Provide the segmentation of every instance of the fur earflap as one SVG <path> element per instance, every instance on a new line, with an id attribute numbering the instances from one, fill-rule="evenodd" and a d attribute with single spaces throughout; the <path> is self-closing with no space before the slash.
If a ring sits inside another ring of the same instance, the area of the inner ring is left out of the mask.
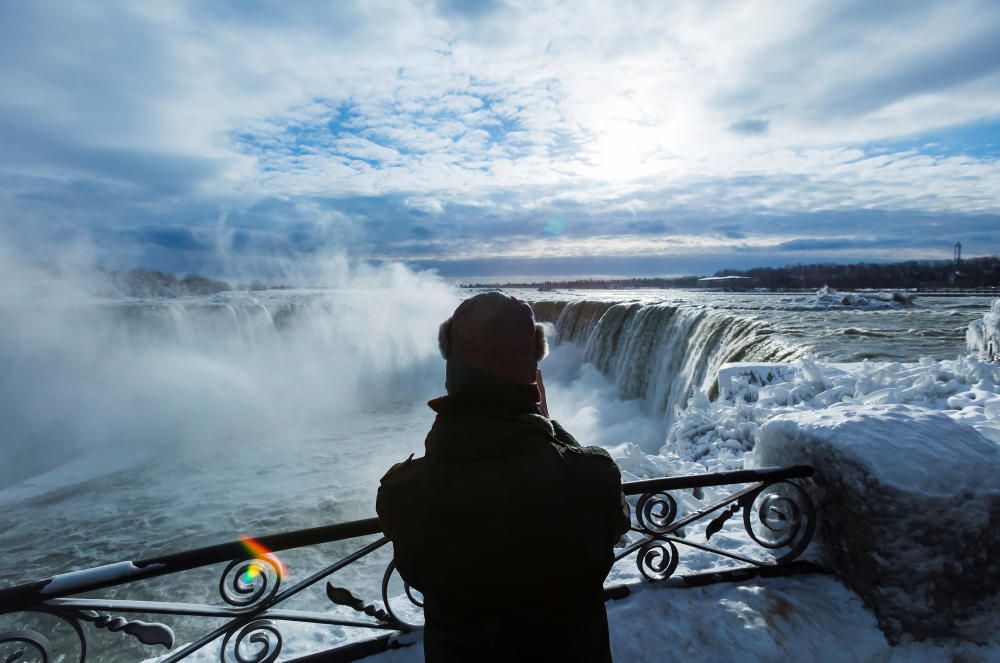
<path id="1" fill-rule="evenodd" d="M 440 325 L 438 336 L 439 349 L 443 358 L 447 360 L 451 352 L 451 334 L 450 330 L 452 318 L 449 318 Z"/>
<path id="2" fill-rule="evenodd" d="M 548 344 L 545 334 L 545 330 L 542 324 L 536 322 L 535 327 L 535 357 L 536 361 L 541 361 L 548 353 Z"/>
<path id="3" fill-rule="evenodd" d="M 439 349 L 442 357 L 446 360 L 450 357 L 452 345 L 451 330 L 452 318 L 449 318 L 439 325 L 438 339 Z M 540 323 L 536 323 L 534 333 L 535 361 L 541 361 L 548 353 L 548 343 L 546 338 L 544 326 Z"/>

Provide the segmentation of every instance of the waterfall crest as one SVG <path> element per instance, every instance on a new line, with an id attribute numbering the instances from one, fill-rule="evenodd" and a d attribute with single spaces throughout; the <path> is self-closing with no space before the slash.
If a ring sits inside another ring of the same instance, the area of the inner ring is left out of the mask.
<path id="1" fill-rule="evenodd" d="M 786 361 L 801 355 L 803 350 L 789 346 L 780 339 L 766 322 L 755 318 L 701 307 L 631 302 L 615 303 L 583 300 L 574 302 L 542 301 L 532 303 L 537 319 L 555 326 L 560 341 L 570 341 L 584 346 L 584 358 L 615 382 L 623 398 L 644 398 L 653 411 L 662 415 L 669 427 L 678 408 L 682 408 L 697 388 L 714 395 L 718 370 L 724 363 L 742 361 Z"/>

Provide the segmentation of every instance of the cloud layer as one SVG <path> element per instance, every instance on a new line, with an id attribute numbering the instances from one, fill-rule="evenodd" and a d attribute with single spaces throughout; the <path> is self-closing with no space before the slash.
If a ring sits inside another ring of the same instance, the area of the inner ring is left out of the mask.
<path id="1" fill-rule="evenodd" d="M 105 264 L 213 272 L 266 271 L 285 261 L 334 249 L 370 260 L 401 260 L 455 274 L 644 273 L 705 272 L 724 267 L 801 261 L 946 257 L 957 239 L 973 254 L 1000 253 L 1000 6 L 993 2 L 666 3 L 642 2 L 229 2 L 5 2 L 0 9 L 0 34 L 8 55 L 0 61 L 0 218 L 7 240 L 41 260 L 59 243 L 90 242 Z"/>

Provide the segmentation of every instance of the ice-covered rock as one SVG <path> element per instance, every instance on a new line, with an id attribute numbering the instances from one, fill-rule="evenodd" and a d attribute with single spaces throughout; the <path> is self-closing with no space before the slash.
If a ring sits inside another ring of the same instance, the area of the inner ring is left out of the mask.
<path id="1" fill-rule="evenodd" d="M 845 308 L 867 310 L 882 310 L 906 308 L 913 306 L 915 295 L 897 291 L 887 292 L 868 292 L 863 294 L 854 292 L 839 292 L 825 285 L 810 299 L 804 302 L 803 308 L 810 310 L 841 309 Z"/>
<path id="2" fill-rule="evenodd" d="M 742 399 L 748 401 L 755 401 L 761 387 L 777 383 L 783 383 L 791 381 L 793 377 L 793 368 L 788 362 L 768 362 L 764 363 L 738 362 L 724 364 L 719 371 L 717 379 L 720 397 L 724 400 L 731 400 Z"/>
<path id="3" fill-rule="evenodd" d="M 822 550 L 827 562 L 873 609 L 888 638 L 897 640 L 907 633 L 917 639 L 949 635 L 983 641 L 991 636 L 1000 593 L 1000 478 L 1000 445 L 940 411 L 905 405 L 841 404 L 819 410 L 792 412 L 776 416 L 762 426 L 753 461 L 760 466 L 808 463 L 816 468 L 815 486 L 820 513 Z"/>
<path id="4" fill-rule="evenodd" d="M 967 330 L 966 339 L 969 351 L 976 353 L 982 358 L 991 361 L 1000 361 L 1000 299 L 993 301 L 990 311 L 985 314 L 982 319 L 971 322 Z"/>

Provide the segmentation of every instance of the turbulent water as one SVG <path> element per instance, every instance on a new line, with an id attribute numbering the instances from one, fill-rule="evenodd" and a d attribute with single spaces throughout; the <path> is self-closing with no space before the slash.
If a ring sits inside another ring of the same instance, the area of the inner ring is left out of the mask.
<path id="1" fill-rule="evenodd" d="M 371 516 L 378 477 L 392 463 L 419 449 L 433 416 L 423 403 L 443 390 L 443 364 L 436 351 L 436 328 L 463 295 L 434 279 L 398 272 L 356 278 L 338 289 L 236 294 L 172 300 L 98 299 L 77 295 L 0 299 L 6 324 L 0 331 L 0 405 L 7 461 L 0 471 L 0 549 L 6 554 L 0 584 L 7 585 L 81 567 L 164 553 L 234 538 Z M 780 361 L 804 356 L 842 362 L 954 357 L 963 352 L 965 327 L 988 308 L 989 297 L 920 297 L 914 306 L 875 310 L 847 307 L 818 309 L 809 295 L 730 294 L 677 291 L 525 293 L 516 293 L 533 300 L 538 318 L 550 324 L 557 341 L 544 365 L 552 410 L 581 440 L 611 447 L 629 440 L 654 449 L 664 442 L 669 424 L 696 389 L 712 393 L 718 366 L 731 361 Z M 218 602 L 215 570 L 113 590 L 112 596 Z M 313 570 L 347 547 L 336 545 L 286 555 L 294 576 Z M 358 593 L 374 599 L 376 577 L 388 553 L 346 572 Z M 321 591 L 303 594 L 297 607 L 324 609 L 328 605 Z M 181 641 L 197 634 L 195 620 L 174 620 Z M 101 654 L 98 660 L 135 660 L 139 648 Z"/>

